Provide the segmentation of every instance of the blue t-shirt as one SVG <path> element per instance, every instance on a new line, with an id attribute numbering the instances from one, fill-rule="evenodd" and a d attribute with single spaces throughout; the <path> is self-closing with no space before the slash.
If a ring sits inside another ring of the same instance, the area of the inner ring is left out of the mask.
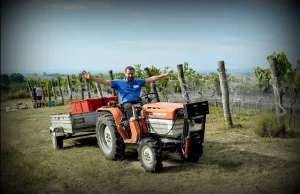
<path id="1" fill-rule="evenodd" d="M 118 90 L 120 98 L 120 104 L 122 104 L 126 102 L 133 102 L 137 100 L 140 95 L 142 87 L 145 86 L 146 79 L 136 79 L 136 78 L 131 82 L 127 82 L 125 78 L 123 79 L 119 79 L 111 80 L 111 82 L 113 86 L 114 89 Z"/>

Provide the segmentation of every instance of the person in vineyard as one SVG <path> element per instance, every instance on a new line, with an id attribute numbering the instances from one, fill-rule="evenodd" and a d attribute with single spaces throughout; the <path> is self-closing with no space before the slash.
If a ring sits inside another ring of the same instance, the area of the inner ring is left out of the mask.
<path id="1" fill-rule="evenodd" d="M 31 94 L 33 101 L 33 107 L 36 108 L 36 103 L 37 105 L 36 101 L 37 102 L 36 87 L 36 84 L 35 84 L 32 90 L 32 94 Z"/>
<path id="2" fill-rule="evenodd" d="M 123 108 L 124 109 L 130 111 L 131 109 L 132 104 L 136 103 L 140 95 L 142 87 L 146 84 L 152 82 L 154 82 L 160 79 L 167 77 L 173 71 L 167 72 L 167 73 L 143 79 L 135 78 L 135 68 L 131 66 L 127 66 L 125 69 L 125 78 L 123 79 L 106 80 L 102 78 L 97 78 L 92 76 L 90 73 L 83 70 L 82 74 L 85 78 L 96 82 L 100 84 L 104 84 L 113 87 L 114 89 L 118 91 L 120 99 L 120 103 Z"/>
<path id="3" fill-rule="evenodd" d="M 36 108 L 41 108 L 42 103 L 41 103 L 43 92 L 42 88 L 41 87 L 37 87 L 36 90 Z"/>

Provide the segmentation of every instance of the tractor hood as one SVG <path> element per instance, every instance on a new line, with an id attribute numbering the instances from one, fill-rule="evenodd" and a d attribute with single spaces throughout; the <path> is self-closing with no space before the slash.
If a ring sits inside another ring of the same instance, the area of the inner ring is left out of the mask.
<path id="1" fill-rule="evenodd" d="M 182 113 L 178 113 L 179 110 L 183 109 L 183 104 L 181 103 L 160 102 L 154 102 L 156 103 L 151 103 L 143 105 L 143 108 L 146 114 L 146 117 L 151 118 L 169 119 L 173 120 L 176 116 L 178 118 L 183 117 L 183 111 L 180 112 Z"/>

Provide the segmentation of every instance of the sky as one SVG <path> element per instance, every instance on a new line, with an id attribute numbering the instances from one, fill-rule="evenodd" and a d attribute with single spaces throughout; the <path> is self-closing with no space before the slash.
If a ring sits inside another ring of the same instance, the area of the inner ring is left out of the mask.
<path id="1" fill-rule="evenodd" d="M 141 64 L 142 68 L 154 66 L 162 70 L 168 66 L 173 70 L 177 70 L 177 65 L 188 61 L 189 67 L 197 71 L 215 71 L 218 67 L 218 61 L 225 61 L 226 69 L 251 71 L 255 67 L 268 68 L 269 64 L 266 57 L 274 52 L 285 52 L 290 62 L 296 67 L 296 61 L 300 58 L 299 21 L 299 7 L 291 1 L 277 0 L 230 0 L 226 1 L 214 0 L 207 1 L 183 0 L 104 0 L 20 0 L 5 1 L 1 6 L 1 73 L 70 73 L 78 73 L 84 70 L 94 73 L 107 72 L 112 69 L 114 73 L 123 72 L 126 66 L 130 65 Z"/>

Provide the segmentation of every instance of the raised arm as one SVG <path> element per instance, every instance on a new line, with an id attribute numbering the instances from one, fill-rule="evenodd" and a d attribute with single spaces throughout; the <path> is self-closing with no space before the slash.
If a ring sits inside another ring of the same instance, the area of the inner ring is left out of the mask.
<path id="1" fill-rule="evenodd" d="M 165 77 L 174 72 L 173 71 L 172 69 L 171 71 L 167 72 L 167 73 L 155 76 L 152 76 L 146 79 L 146 83 L 148 83 L 156 81 Z"/>
<path id="2" fill-rule="evenodd" d="M 112 86 L 111 80 L 106 80 L 102 78 L 98 78 L 94 77 L 89 73 L 91 72 L 87 72 L 83 70 L 82 72 L 82 76 L 86 78 L 87 79 L 94 81 L 100 84 L 104 84 L 110 86 Z"/>

